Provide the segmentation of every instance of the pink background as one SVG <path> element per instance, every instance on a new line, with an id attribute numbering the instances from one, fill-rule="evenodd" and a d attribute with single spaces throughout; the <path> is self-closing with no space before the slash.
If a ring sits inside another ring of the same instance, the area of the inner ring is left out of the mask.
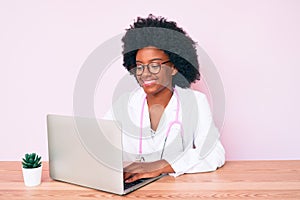
<path id="1" fill-rule="evenodd" d="M 48 160 L 46 124 L 46 114 L 53 113 L 71 115 L 73 111 L 73 91 L 77 75 L 83 63 L 92 51 L 105 41 L 116 35 L 124 32 L 137 16 L 146 16 L 150 13 L 167 17 L 168 19 L 177 21 L 206 52 L 214 63 L 222 79 L 226 97 L 226 113 L 224 125 L 221 129 L 223 143 L 227 153 L 227 160 L 280 159 L 300 159 L 300 125 L 299 121 L 300 105 L 299 87 L 300 83 L 300 36 L 300 0 L 255 0 L 241 1 L 237 0 L 217 1 L 177 1 L 172 0 L 158 1 L 96 1 L 20 1 L 0 1 L 0 89 L 1 93 L 0 160 L 20 160 L 24 153 L 34 151 L 42 155 L 44 160 Z M 205 91 L 204 82 L 200 83 L 195 88 Z"/>

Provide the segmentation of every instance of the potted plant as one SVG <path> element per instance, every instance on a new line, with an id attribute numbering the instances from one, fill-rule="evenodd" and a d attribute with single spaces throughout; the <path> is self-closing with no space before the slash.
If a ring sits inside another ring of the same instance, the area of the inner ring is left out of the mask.
<path id="1" fill-rule="evenodd" d="M 22 170 L 23 174 L 24 182 L 26 186 L 36 186 L 40 184 L 41 183 L 42 167 L 41 156 L 40 156 L 35 153 L 26 153 L 24 158 L 22 158 Z"/>

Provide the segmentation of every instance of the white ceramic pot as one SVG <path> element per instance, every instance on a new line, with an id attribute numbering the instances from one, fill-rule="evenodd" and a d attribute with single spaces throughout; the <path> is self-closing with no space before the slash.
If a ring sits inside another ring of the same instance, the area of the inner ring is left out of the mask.
<path id="1" fill-rule="evenodd" d="M 42 167 L 41 165 L 40 167 L 36 168 L 29 169 L 25 168 L 22 168 L 24 182 L 26 186 L 36 186 L 40 184 L 41 183 Z"/>

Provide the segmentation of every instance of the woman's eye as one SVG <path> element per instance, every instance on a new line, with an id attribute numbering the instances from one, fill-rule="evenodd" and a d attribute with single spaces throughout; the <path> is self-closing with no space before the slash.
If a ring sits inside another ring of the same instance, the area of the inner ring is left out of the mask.
<path id="1" fill-rule="evenodd" d="M 138 66 L 137 65 L 136 70 L 143 70 L 143 66 Z"/>
<path id="2" fill-rule="evenodd" d="M 154 63 L 150 65 L 152 69 L 153 68 L 159 68 L 161 66 L 158 64 Z"/>

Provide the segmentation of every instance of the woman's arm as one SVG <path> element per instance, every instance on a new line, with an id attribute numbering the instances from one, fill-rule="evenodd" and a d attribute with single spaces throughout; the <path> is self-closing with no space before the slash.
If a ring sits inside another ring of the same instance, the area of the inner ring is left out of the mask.
<path id="1" fill-rule="evenodd" d="M 175 173 L 170 174 L 176 176 L 186 173 L 191 173 L 212 171 L 222 166 L 225 162 L 225 152 L 219 138 L 219 130 L 215 127 L 209 105 L 205 95 L 197 92 L 195 92 L 196 97 L 198 101 L 198 112 L 199 116 L 196 129 L 194 135 L 194 148 L 191 144 L 176 160 L 167 160 L 171 165 Z"/>

